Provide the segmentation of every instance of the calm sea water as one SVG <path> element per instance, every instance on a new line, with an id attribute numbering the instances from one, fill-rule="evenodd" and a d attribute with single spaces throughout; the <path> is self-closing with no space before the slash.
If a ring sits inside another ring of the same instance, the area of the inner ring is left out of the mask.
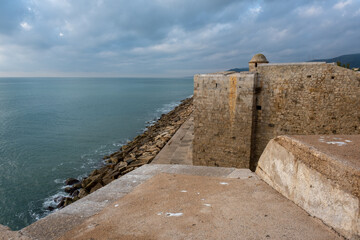
<path id="1" fill-rule="evenodd" d="M 174 79 L 154 78 L 0 78 L 0 224 L 6 225 L 14 230 L 21 229 L 47 214 L 46 207 L 53 204 L 52 199 L 57 196 L 63 195 L 63 183 L 66 178 L 84 176 L 96 167 L 100 166 L 103 156 L 117 150 L 123 144 L 143 131 L 148 122 L 158 118 L 161 114 L 169 111 L 183 99 L 190 96 L 193 91 L 193 80 L 189 78 Z"/>

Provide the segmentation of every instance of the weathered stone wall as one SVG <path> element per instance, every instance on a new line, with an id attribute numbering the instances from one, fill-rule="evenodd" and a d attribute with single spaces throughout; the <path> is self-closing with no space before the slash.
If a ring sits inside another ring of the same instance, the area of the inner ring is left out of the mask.
<path id="1" fill-rule="evenodd" d="M 243 167 L 251 167 L 254 171 L 257 161 L 270 139 L 283 134 L 299 135 L 322 134 L 360 134 L 360 74 L 353 71 L 330 64 L 322 63 L 297 63 L 295 64 L 259 64 L 256 73 L 224 73 L 196 75 L 194 79 L 194 122 L 195 126 L 194 135 L 193 158 L 194 164 L 199 165 Z"/>
<path id="2" fill-rule="evenodd" d="M 331 134 L 360 134 L 360 74 L 348 69 L 336 66 L 332 64 L 318 63 L 299 63 L 297 64 L 265 64 L 258 67 L 258 76 L 256 86 L 257 91 L 256 98 L 256 121 L 254 125 L 254 153 L 252 158 L 253 168 L 269 141 L 276 136 L 285 134 L 298 135 Z"/>
<path id="3" fill-rule="evenodd" d="M 248 168 L 251 151 L 251 143 L 253 115 L 254 91 L 255 75 L 250 73 L 228 73 L 196 75 L 194 79 L 194 124 L 193 159 L 194 165 L 201 165 Z"/>

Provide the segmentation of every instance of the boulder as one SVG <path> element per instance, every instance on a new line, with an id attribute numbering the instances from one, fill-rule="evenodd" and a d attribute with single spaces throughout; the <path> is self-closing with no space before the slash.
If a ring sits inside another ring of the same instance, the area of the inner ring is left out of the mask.
<path id="1" fill-rule="evenodd" d="M 82 198 L 88 195 L 89 193 L 84 189 L 80 189 L 78 196 L 80 198 Z"/>
<path id="2" fill-rule="evenodd" d="M 75 190 L 71 195 L 73 197 L 75 197 L 79 195 L 79 190 Z"/>
<path id="3" fill-rule="evenodd" d="M 122 175 L 124 175 L 134 170 L 134 167 L 129 167 L 128 165 L 128 167 L 124 172 L 123 170 Z"/>
<path id="4" fill-rule="evenodd" d="M 73 188 L 77 189 L 81 188 L 81 182 L 75 184 L 74 183 Z"/>
<path id="5" fill-rule="evenodd" d="M 88 192 L 102 180 L 98 178 L 97 178 L 92 181 L 87 185 L 86 186 L 84 189 L 88 191 Z"/>
<path id="6" fill-rule="evenodd" d="M 83 188 L 87 186 L 91 181 L 89 178 L 84 178 L 81 183 L 81 187 Z"/>
<path id="7" fill-rule="evenodd" d="M 55 207 L 50 206 L 49 205 L 46 209 L 50 211 L 56 210 L 55 209 Z"/>
<path id="8" fill-rule="evenodd" d="M 156 157 L 155 156 L 155 155 L 144 154 L 137 159 L 139 160 L 144 164 L 149 162 Z"/>
<path id="9" fill-rule="evenodd" d="M 151 152 L 153 154 L 157 154 L 160 150 L 160 148 L 159 148 L 155 145 L 153 146 L 147 150 L 147 152 Z"/>
<path id="10" fill-rule="evenodd" d="M 103 184 L 106 185 L 113 181 L 115 179 L 113 179 L 109 177 L 104 177 L 102 180 Z"/>
<path id="11" fill-rule="evenodd" d="M 90 194 L 94 192 L 104 186 L 100 183 L 98 183 L 90 190 Z"/>
<path id="12" fill-rule="evenodd" d="M 116 170 L 111 170 L 113 171 L 109 171 L 103 178 L 104 179 L 108 178 L 113 179 L 117 179 L 117 178 L 120 174 L 120 172 Z"/>
<path id="13" fill-rule="evenodd" d="M 120 160 L 116 157 L 110 157 L 109 161 L 110 159 L 110 163 L 117 164 L 119 161 Z"/>
<path id="14" fill-rule="evenodd" d="M 77 188 L 71 187 L 67 187 L 63 190 L 67 193 L 72 194 L 76 189 Z"/>
<path id="15" fill-rule="evenodd" d="M 81 182 L 81 186 L 84 188 L 86 187 L 92 182 L 96 182 L 94 183 L 96 184 L 92 183 L 93 184 L 96 185 L 97 181 L 98 183 L 99 181 L 102 177 L 102 174 L 98 174 L 94 176 L 90 176 L 87 178 L 83 179 L 82 184 Z"/>
<path id="16" fill-rule="evenodd" d="M 54 199 L 55 203 L 59 203 L 65 198 L 63 196 L 59 196 L 55 198 Z"/>
<path id="17" fill-rule="evenodd" d="M 128 164 L 128 165 L 132 163 L 132 162 L 136 160 L 134 157 L 128 157 L 123 160 Z"/>
<path id="18" fill-rule="evenodd" d="M 65 199 L 66 198 L 62 198 L 62 200 L 57 204 L 56 208 L 60 208 L 64 207 Z"/>
<path id="19" fill-rule="evenodd" d="M 135 167 L 133 168 L 139 167 L 147 163 L 139 160 L 138 160 L 129 165 L 129 167 Z"/>
<path id="20" fill-rule="evenodd" d="M 65 182 L 66 185 L 72 185 L 77 183 L 80 182 L 78 179 L 72 178 L 68 178 Z"/>
<path id="21" fill-rule="evenodd" d="M 64 206 L 65 207 L 71 204 L 72 202 L 73 204 L 73 199 L 68 197 L 66 199 L 65 197 Z"/>
<path id="22" fill-rule="evenodd" d="M 89 175 L 90 176 L 94 176 L 98 174 L 99 174 L 99 170 L 97 169 L 93 170 Z"/>

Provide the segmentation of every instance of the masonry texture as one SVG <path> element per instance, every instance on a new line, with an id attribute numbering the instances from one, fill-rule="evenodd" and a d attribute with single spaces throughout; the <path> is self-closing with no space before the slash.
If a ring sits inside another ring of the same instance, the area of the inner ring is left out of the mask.
<path id="1" fill-rule="evenodd" d="M 218 73 L 219 74 L 196 75 L 194 86 L 194 129 L 193 152 L 193 161 L 194 165 L 226 166 L 249 168 L 249 162 L 251 151 L 251 142 L 253 118 L 254 98 L 254 74 L 244 73 L 234 73 L 230 74 Z"/>
<path id="2" fill-rule="evenodd" d="M 239 73 L 229 72 L 195 75 L 194 80 L 194 135 L 193 160 L 195 165 L 201 165 L 235 167 L 249 167 L 254 170 L 261 154 L 269 141 L 276 136 L 285 134 L 298 135 L 329 134 L 360 134 L 360 74 L 348 69 L 325 63 L 309 63 L 265 64 L 261 63 L 251 72 L 245 72 Z"/>

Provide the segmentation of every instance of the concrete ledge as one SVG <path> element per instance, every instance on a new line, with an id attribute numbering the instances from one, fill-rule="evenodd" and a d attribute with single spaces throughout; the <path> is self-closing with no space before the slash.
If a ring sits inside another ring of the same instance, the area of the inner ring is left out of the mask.
<path id="1" fill-rule="evenodd" d="M 11 229 L 7 227 L 0 224 L 0 240 L 32 240 L 32 239 L 22 235 L 21 233 L 17 232 L 11 231 Z"/>
<path id="2" fill-rule="evenodd" d="M 348 136 L 280 136 L 270 141 L 260 158 L 256 172 L 263 180 L 286 197 L 301 207 L 313 216 L 317 217 L 343 235 L 348 238 L 358 239 L 360 237 L 359 204 L 360 157 L 360 138 L 357 134 Z"/>

